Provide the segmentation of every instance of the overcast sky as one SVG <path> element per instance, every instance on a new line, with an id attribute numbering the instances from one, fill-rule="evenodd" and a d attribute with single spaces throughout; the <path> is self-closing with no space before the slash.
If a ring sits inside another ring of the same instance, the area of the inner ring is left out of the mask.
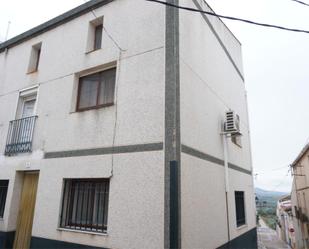
<path id="1" fill-rule="evenodd" d="M 259 174 L 256 181 L 257 186 L 272 190 L 290 191 L 291 183 L 291 177 L 287 176 L 288 166 L 296 157 L 309 138 L 309 113 L 308 109 L 309 95 L 309 34 L 301 34 L 253 26 L 232 21 L 224 21 L 230 28 L 242 43 L 246 85 L 248 93 L 249 109 L 253 157 L 254 172 Z M 256 21 L 309 30 L 309 7 L 304 6 L 290 0 L 209 0 L 208 2 L 217 13 L 245 18 Z"/>
<path id="2" fill-rule="evenodd" d="M 248 95 L 254 171 L 258 174 L 255 185 L 266 189 L 281 191 L 290 191 L 291 185 L 291 177 L 287 176 L 288 166 L 295 158 L 309 138 L 309 113 L 308 108 L 309 96 L 309 34 L 301 34 L 265 28 L 258 27 L 233 21 L 224 21 L 242 43 L 246 84 Z M 217 13 L 268 23 L 309 30 L 309 7 L 304 6 L 290 0 L 208 0 L 208 2 Z M 0 15 L 0 40 L 4 40 L 8 21 L 12 21 L 9 33 L 10 38 L 44 22 L 72 8 L 84 3 L 84 0 L 47 1 L 37 0 L 17 1 L 1 0 Z"/>

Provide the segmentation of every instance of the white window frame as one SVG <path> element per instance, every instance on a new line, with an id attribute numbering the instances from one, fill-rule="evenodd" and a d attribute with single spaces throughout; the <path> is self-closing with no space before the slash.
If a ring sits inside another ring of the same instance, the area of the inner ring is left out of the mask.
<path id="1" fill-rule="evenodd" d="M 22 111 L 24 107 L 24 103 L 27 101 L 33 100 L 34 99 L 36 100 L 33 113 L 33 117 L 37 115 L 37 111 L 39 92 L 39 85 L 34 85 L 36 86 L 33 86 L 19 90 L 18 99 L 17 97 L 15 112 L 15 119 L 19 119 L 21 117 Z"/>

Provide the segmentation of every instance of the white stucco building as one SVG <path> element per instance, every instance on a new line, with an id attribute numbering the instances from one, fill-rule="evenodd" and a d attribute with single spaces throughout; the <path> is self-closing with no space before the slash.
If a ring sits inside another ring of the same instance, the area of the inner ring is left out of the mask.
<path id="1" fill-rule="evenodd" d="M 256 226 L 248 115 L 240 44 L 220 19 L 142 0 L 93 0 L 1 44 L 0 46 L 0 248 L 193 248 L 256 248 Z M 227 138 L 227 153 L 224 154 L 222 127 L 228 110 L 233 110 L 239 116 L 241 136 Z M 167 0 L 168 3 L 211 11 L 210 7 L 202 0 Z"/>
<path id="2" fill-rule="evenodd" d="M 279 238 L 286 243 L 292 248 L 296 248 L 295 231 L 293 223 L 292 205 L 291 202 L 291 195 L 287 195 L 279 199 L 277 203 L 276 215 L 277 217 L 276 231 Z"/>

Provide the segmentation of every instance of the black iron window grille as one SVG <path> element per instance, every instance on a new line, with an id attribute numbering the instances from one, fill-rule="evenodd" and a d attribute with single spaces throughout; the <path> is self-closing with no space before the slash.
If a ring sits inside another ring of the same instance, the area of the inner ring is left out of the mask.
<path id="1" fill-rule="evenodd" d="M 237 227 L 241 226 L 246 224 L 245 210 L 245 206 L 244 193 L 243 191 L 235 191 L 235 195 L 236 213 L 236 217 Z"/>
<path id="2" fill-rule="evenodd" d="M 9 181 L 7 180 L 0 180 L 0 218 L 3 218 L 4 214 L 5 205 L 6 201 L 7 193 Z"/>
<path id="3" fill-rule="evenodd" d="M 64 181 L 64 188 L 60 221 L 60 227 L 70 229 L 93 232 L 106 233 L 107 231 L 108 204 L 109 188 L 109 179 L 68 179 Z"/>
<path id="4" fill-rule="evenodd" d="M 19 153 L 31 152 L 32 150 L 32 141 L 35 123 L 37 116 L 30 116 L 32 117 L 28 117 L 16 120 L 10 121 L 7 139 L 5 151 L 5 155 L 11 155 Z"/>

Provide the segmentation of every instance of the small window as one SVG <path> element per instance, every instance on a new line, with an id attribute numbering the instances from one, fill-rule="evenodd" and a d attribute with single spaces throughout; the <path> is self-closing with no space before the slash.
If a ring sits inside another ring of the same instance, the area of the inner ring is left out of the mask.
<path id="1" fill-rule="evenodd" d="M 89 53 L 93 51 L 101 49 L 102 45 L 103 26 L 103 16 L 101 16 L 89 22 L 88 30 L 87 45 L 86 49 L 86 53 Z"/>
<path id="2" fill-rule="evenodd" d="M 33 46 L 32 47 L 30 58 L 28 69 L 28 73 L 32 73 L 38 71 L 39 63 L 40 62 L 41 50 L 42 43 L 40 43 Z"/>
<path id="3" fill-rule="evenodd" d="M 94 45 L 94 50 L 101 49 L 102 38 L 102 34 L 103 26 L 102 24 L 95 27 Z"/>
<path id="4" fill-rule="evenodd" d="M 235 195 L 236 213 L 236 217 L 237 227 L 239 227 L 246 224 L 245 210 L 245 206 L 244 193 L 243 191 L 235 191 Z"/>
<path id="5" fill-rule="evenodd" d="M 106 233 L 107 229 L 108 204 L 109 194 L 109 179 L 68 179 L 64 181 L 64 189 L 61 216 L 60 227 L 77 230 L 95 232 Z"/>
<path id="6" fill-rule="evenodd" d="M 82 111 L 86 110 L 99 108 L 113 105 L 114 101 L 115 80 L 116 76 L 116 69 L 114 68 L 108 70 L 93 74 L 85 76 L 80 78 L 79 83 L 78 92 L 77 111 Z"/>
<path id="7" fill-rule="evenodd" d="M 4 214 L 4 212 L 6 201 L 8 187 L 9 181 L 7 180 L 0 180 L 0 218 L 3 218 Z"/>
<path id="8" fill-rule="evenodd" d="M 296 219 L 299 219 L 300 215 L 299 213 L 299 209 L 296 207 L 298 206 L 294 206 L 295 215 Z"/>
<path id="9" fill-rule="evenodd" d="M 234 144 L 240 147 L 242 147 L 242 143 L 241 136 L 239 135 L 232 135 L 231 139 Z"/>

